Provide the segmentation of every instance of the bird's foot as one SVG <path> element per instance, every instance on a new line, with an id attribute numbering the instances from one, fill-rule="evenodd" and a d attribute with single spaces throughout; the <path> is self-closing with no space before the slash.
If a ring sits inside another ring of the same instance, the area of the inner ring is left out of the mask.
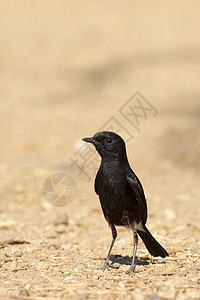
<path id="1" fill-rule="evenodd" d="M 125 273 L 129 275 L 133 275 L 133 274 L 135 271 L 135 266 L 131 266 Z"/>
<path id="2" fill-rule="evenodd" d="M 107 269 L 108 271 L 109 269 L 109 263 L 105 262 L 102 268 L 101 268 L 103 272 Z"/>

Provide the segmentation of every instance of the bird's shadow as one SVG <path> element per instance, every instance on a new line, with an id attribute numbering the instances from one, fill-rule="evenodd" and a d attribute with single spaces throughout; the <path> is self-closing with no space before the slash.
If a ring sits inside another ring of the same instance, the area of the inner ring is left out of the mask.
<path id="1" fill-rule="evenodd" d="M 110 264 L 111 268 L 113 264 L 116 263 L 120 264 L 121 265 L 131 265 L 132 261 L 132 256 L 127 256 L 115 255 L 111 255 L 109 260 L 113 262 Z M 149 265 L 150 263 L 150 259 L 145 257 L 145 260 L 144 258 L 140 259 L 140 258 L 136 256 L 135 259 L 135 264 L 138 265 Z"/>

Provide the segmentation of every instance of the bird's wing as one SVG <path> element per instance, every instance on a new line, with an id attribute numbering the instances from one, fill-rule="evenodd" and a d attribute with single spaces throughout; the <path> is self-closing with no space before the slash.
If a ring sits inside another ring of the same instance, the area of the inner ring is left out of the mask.
<path id="1" fill-rule="evenodd" d="M 127 180 L 130 188 L 139 206 L 141 211 L 142 219 L 142 220 L 145 225 L 147 218 L 147 206 L 145 197 L 143 189 L 141 184 L 139 180 L 132 170 L 127 174 Z"/>

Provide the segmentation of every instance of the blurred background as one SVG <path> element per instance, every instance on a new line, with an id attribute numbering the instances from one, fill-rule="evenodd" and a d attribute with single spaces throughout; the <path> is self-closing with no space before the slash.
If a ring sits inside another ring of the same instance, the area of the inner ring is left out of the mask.
<path id="1" fill-rule="evenodd" d="M 168 223 L 164 230 L 170 230 L 173 236 L 173 224 L 183 224 L 183 215 L 185 216 L 184 225 L 188 222 L 197 224 L 199 220 L 199 198 L 200 110 L 200 34 L 199 1 L 110 1 L 75 1 L 0 0 L 0 57 L 1 61 L 0 76 L 0 133 L 1 215 L 3 237 L 10 238 L 25 236 L 33 240 L 43 236 L 33 224 L 40 226 L 52 217 L 42 198 L 42 190 L 45 179 L 53 172 L 64 170 L 73 177 L 77 185 L 77 194 L 75 199 L 65 210 L 72 218 L 77 215 L 79 219 L 89 214 L 88 224 L 96 224 L 96 216 L 102 218 L 97 198 L 93 191 L 93 182 L 94 174 L 90 172 L 91 180 L 79 174 L 79 170 L 71 170 L 68 157 L 75 157 L 77 151 L 81 146 L 81 139 L 94 134 L 112 117 L 118 120 L 133 137 L 127 144 L 128 157 L 133 168 L 143 183 L 149 203 L 152 229 L 154 217 L 160 225 L 165 219 Z M 120 114 L 120 109 L 136 92 L 140 93 L 157 112 L 143 120 L 139 131 Z M 101 219 L 103 230 L 107 230 L 108 239 L 111 235 L 105 221 Z M 157 215 L 157 205 L 161 208 Z"/>
<path id="2" fill-rule="evenodd" d="M 0 21 L 1 63 L 0 77 L 1 87 L 1 162 L 31 164 L 40 166 L 53 160 L 65 161 L 65 155 L 74 152 L 73 143 L 82 137 L 93 134 L 138 90 L 159 112 L 151 127 L 150 120 L 143 131 L 142 144 L 156 143 L 156 150 L 166 159 L 175 163 L 176 167 L 197 168 L 199 164 L 198 154 L 199 146 L 199 89 L 200 62 L 199 7 L 198 1 L 181 1 L 176 4 L 172 1 L 164 2 L 154 1 L 150 4 L 145 1 L 135 2 L 105 1 L 86 1 L 83 6 L 82 1 L 14 1 L 1 1 Z M 133 147 L 141 148 L 139 139 Z M 147 156 L 153 156 L 152 150 Z"/>
<path id="3" fill-rule="evenodd" d="M 160 194 L 156 189 L 164 182 L 163 198 L 168 190 L 172 202 L 176 194 L 184 194 L 186 190 L 194 193 L 198 188 L 199 159 L 200 141 L 199 136 L 200 126 L 200 87 L 199 83 L 200 65 L 199 4 L 194 0 L 189 6 L 188 1 L 181 1 L 176 4 L 172 1 L 165 2 L 155 1 L 149 4 L 144 1 L 136 2 L 96 1 L 83 3 L 79 1 L 10 1 L 1 1 L 0 21 L 1 63 L 0 77 L 1 147 L 0 157 L 2 177 L 1 184 L 6 196 L 14 191 L 14 196 L 9 201 L 16 205 L 15 188 L 26 194 L 32 190 L 33 198 L 41 193 L 44 180 L 49 173 L 63 170 L 68 171 L 69 157 L 73 158 L 76 152 L 81 146 L 81 138 L 92 135 L 114 116 L 133 137 L 127 145 L 129 158 L 138 176 L 142 176 L 149 195 Z M 151 113 L 143 122 L 139 132 L 119 114 L 119 109 L 138 91 L 158 113 L 153 117 Z M 79 191 L 79 196 L 83 197 L 85 189 L 95 198 L 92 190 L 94 173 L 91 181 L 87 183 L 88 179 L 77 170 L 74 174 Z M 26 189 L 28 181 L 30 186 Z"/>

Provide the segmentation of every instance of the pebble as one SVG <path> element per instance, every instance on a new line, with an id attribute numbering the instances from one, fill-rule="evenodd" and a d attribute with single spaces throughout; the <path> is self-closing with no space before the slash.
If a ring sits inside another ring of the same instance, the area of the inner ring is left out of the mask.
<path id="1" fill-rule="evenodd" d="M 160 298 L 157 294 L 153 294 L 155 295 L 152 295 L 146 298 L 146 300 L 160 300 Z"/>
<path id="2" fill-rule="evenodd" d="M 5 221 L 1 221 L 0 224 L 0 229 L 10 229 L 8 228 L 12 227 L 16 225 L 16 221 L 12 220 L 9 220 Z"/>
<path id="3" fill-rule="evenodd" d="M 121 265 L 119 264 L 121 263 L 113 263 L 111 266 L 112 268 L 119 269 Z"/>
<path id="4" fill-rule="evenodd" d="M 200 266 L 199 264 L 196 268 L 199 272 L 200 270 Z"/>

